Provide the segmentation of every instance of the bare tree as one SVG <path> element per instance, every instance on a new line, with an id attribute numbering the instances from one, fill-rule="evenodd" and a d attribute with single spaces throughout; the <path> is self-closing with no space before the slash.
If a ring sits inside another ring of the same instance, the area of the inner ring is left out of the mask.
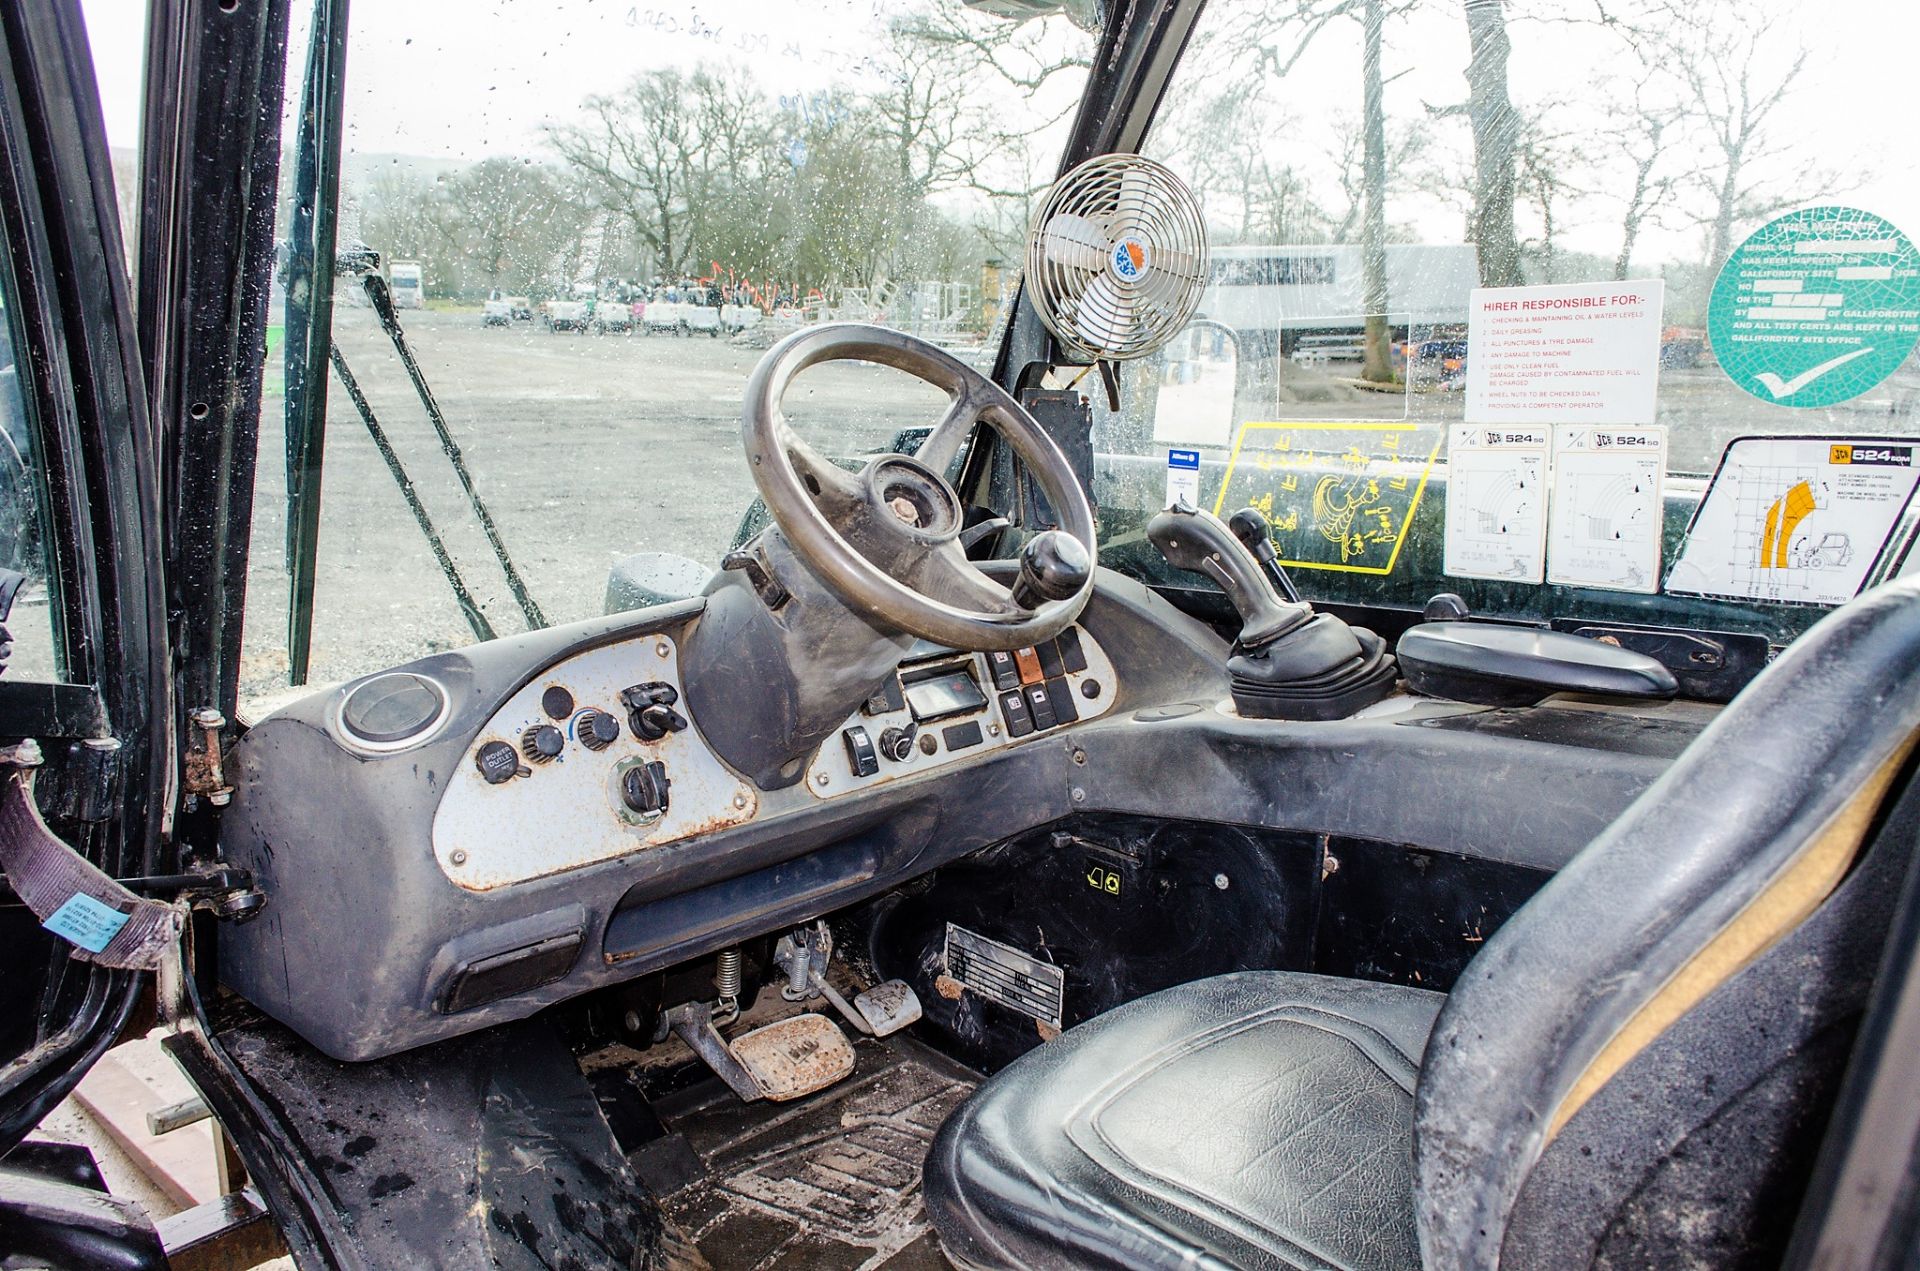
<path id="1" fill-rule="evenodd" d="M 1490 287 L 1521 285 L 1520 256 L 1514 218 L 1516 179 L 1515 145 L 1521 122 L 1508 93 L 1508 65 L 1510 50 L 1503 0 L 1463 0 L 1469 39 L 1468 100 L 1464 108 L 1473 136 L 1475 165 L 1470 236 L 1478 251 L 1481 284 Z"/>
<path id="2" fill-rule="evenodd" d="M 1664 162 L 1681 118 L 1679 106 L 1652 101 L 1644 81 L 1634 85 L 1631 103 L 1614 111 L 1609 132 L 1632 171 L 1632 179 L 1622 199 L 1620 244 L 1614 263 L 1613 278 L 1624 281 L 1629 275 L 1636 244 L 1643 227 L 1664 207 L 1675 192 L 1679 177 L 1666 169 Z"/>
<path id="3" fill-rule="evenodd" d="M 545 277 L 570 241 L 578 237 L 585 219 L 578 202 L 565 197 L 562 175 L 548 166 L 510 157 L 493 157 L 444 179 L 428 209 L 441 243 L 463 266 L 463 278 L 468 287 L 524 286 Z"/>
<path id="4" fill-rule="evenodd" d="M 1366 339 L 1362 378 L 1383 382 L 1392 380 L 1386 311 L 1389 301 L 1385 262 L 1387 173 L 1384 86 L 1380 63 L 1386 20 L 1409 11 L 1418 0 L 1296 0 L 1278 13 L 1254 5 L 1234 15 L 1238 19 L 1218 26 L 1211 37 L 1231 51 L 1236 46 L 1256 49 L 1255 73 L 1282 78 L 1297 65 L 1320 34 L 1335 22 L 1346 18 L 1360 23 L 1362 36 L 1361 83 L 1361 238 Z M 1274 40 L 1275 30 L 1291 33 L 1291 39 Z"/>
<path id="5" fill-rule="evenodd" d="M 1709 136 L 1717 163 L 1699 178 L 1710 198 L 1708 274 L 1716 274 L 1730 253 L 1737 222 L 1765 215 L 1793 201 L 1793 193 L 1770 183 L 1765 173 L 1766 162 L 1783 154 L 1773 127 L 1780 105 L 1788 100 L 1807 65 L 1808 54 L 1804 46 L 1782 58 L 1775 54 L 1785 35 L 1775 17 L 1755 14 L 1749 6 L 1722 3 L 1680 6 L 1669 1 L 1661 7 L 1669 26 L 1672 65 L 1686 87 L 1689 113 Z M 1795 188 L 1806 188 L 1805 175 Z"/>

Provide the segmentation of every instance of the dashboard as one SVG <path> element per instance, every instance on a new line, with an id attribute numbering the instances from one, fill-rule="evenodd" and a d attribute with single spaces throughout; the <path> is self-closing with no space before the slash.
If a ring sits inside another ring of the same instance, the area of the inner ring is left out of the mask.
<path id="1" fill-rule="evenodd" d="M 745 824 L 761 813 L 760 791 L 717 757 L 684 704 L 677 640 L 660 633 L 568 656 L 519 688 L 486 721 L 447 781 L 431 825 L 433 855 L 449 883 L 483 893 Z M 1106 713 L 1116 697 L 1115 669 L 1095 639 L 1075 626 L 1054 641 L 1008 653 L 982 654 L 918 645 L 810 764 L 804 788 L 816 799 L 838 799 L 883 783 L 930 773 Z M 371 678 L 341 694 L 334 735 L 347 748 L 380 755 L 400 753 L 406 740 L 426 741 L 442 716 L 423 697 L 416 734 L 401 731 L 395 697 L 424 677 L 404 671 Z M 360 722 L 376 711 L 384 729 Z"/>
<path id="2" fill-rule="evenodd" d="M 1141 585 L 1103 570 L 1078 625 L 1057 641 L 1002 656 L 912 645 L 876 693 L 840 721 L 789 784 L 761 789 L 719 760 L 682 690 L 681 655 L 706 613 L 698 599 L 516 636 L 422 659 L 297 701 L 254 725 L 228 758 L 234 798 L 221 825 L 223 854 L 251 872 L 270 901 L 257 920 L 220 929 L 221 982 L 336 1059 L 368 1060 L 483 1028 L 855 904 L 1013 836 L 1090 811 L 1345 834 L 1554 869 L 1663 771 L 1670 756 L 1608 746 L 1643 729 L 1575 728 L 1567 742 L 1480 725 L 1502 713 L 1402 695 L 1351 719 L 1300 725 L 1238 718 L 1227 709 L 1226 641 Z M 1510 805 L 1487 790 L 1518 779 L 1578 794 L 1520 834 Z"/>

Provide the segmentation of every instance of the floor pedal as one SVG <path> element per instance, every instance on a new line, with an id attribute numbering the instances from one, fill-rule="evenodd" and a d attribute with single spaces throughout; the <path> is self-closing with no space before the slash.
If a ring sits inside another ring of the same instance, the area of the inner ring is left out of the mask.
<path id="1" fill-rule="evenodd" d="M 885 1037 L 920 1020 L 923 1010 L 916 993 L 905 981 L 896 979 L 881 983 L 855 997 L 853 1003 L 860 1016 L 864 1018 L 873 1036 Z"/>
<path id="2" fill-rule="evenodd" d="M 856 1064 L 853 1048 L 840 1028 L 823 1014 L 807 1013 L 758 1028 L 731 1041 L 733 1054 L 754 1079 L 768 1101 L 781 1102 L 802 1097 L 840 1081 L 852 1073 Z"/>

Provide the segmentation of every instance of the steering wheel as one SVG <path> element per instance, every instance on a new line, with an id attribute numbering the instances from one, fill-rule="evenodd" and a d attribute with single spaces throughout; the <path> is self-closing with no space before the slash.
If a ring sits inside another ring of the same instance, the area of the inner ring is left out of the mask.
<path id="1" fill-rule="evenodd" d="M 800 559 L 840 600 L 877 623 L 955 648 L 982 651 L 1016 650 L 1052 638 L 1077 618 L 1091 593 L 1095 543 L 1091 509 L 1066 457 L 1025 408 L 997 384 L 936 346 L 899 332 L 866 324 L 836 323 L 801 330 L 772 347 L 748 379 L 743 412 L 743 441 L 753 478 L 772 517 Z M 948 393 L 949 407 L 914 456 L 885 454 L 852 474 L 817 454 L 788 424 L 779 407 L 798 374 L 822 362 L 862 360 L 906 372 Z M 977 423 L 987 422 L 1010 444 L 1061 519 L 1061 533 L 1034 539 L 1013 590 L 986 576 L 967 558 L 959 539 L 965 509 L 944 475 Z"/>

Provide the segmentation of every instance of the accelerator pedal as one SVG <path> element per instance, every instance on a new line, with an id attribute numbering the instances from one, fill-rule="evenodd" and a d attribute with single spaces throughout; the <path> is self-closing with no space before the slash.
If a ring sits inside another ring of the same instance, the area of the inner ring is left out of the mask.
<path id="1" fill-rule="evenodd" d="M 807 1013 L 757 1028 L 729 1042 L 713 1027 L 710 1003 L 689 1003 L 668 1011 L 670 1028 L 743 1100 L 782 1102 L 800 1098 L 838 1082 L 854 1072 L 855 1058 L 851 1044 L 833 1021 L 818 1013 Z"/>

